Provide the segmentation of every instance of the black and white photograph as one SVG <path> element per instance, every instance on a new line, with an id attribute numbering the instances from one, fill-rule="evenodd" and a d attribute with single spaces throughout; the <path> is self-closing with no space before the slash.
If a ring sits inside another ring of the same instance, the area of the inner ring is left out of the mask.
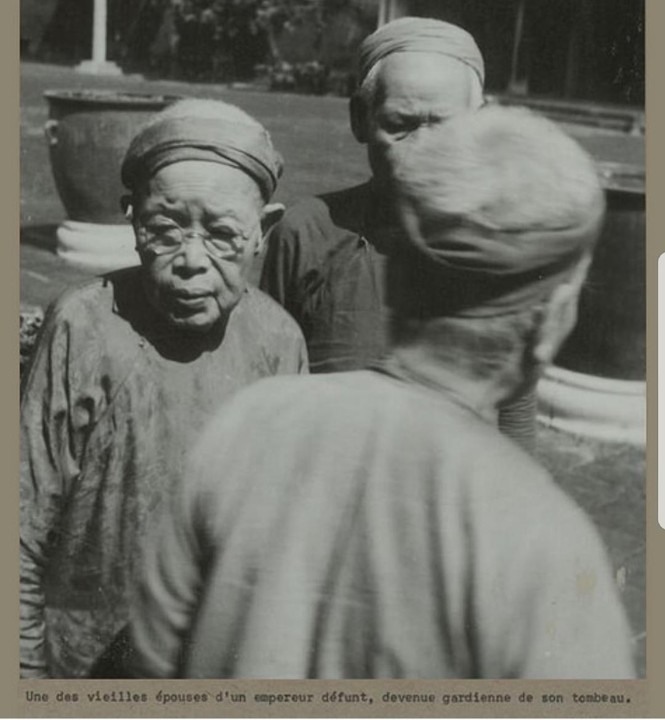
<path id="1" fill-rule="evenodd" d="M 645 0 L 20 0 L 20 678 L 26 680 L 629 680 L 646 678 L 646 409 Z"/>

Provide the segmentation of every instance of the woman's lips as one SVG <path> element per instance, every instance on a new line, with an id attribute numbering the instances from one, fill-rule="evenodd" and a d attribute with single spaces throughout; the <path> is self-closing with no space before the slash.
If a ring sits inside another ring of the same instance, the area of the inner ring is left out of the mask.
<path id="1" fill-rule="evenodd" d="M 169 293 L 173 296 L 179 298 L 189 299 L 207 297 L 213 294 L 208 290 L 173 290 Z"/>
<path id="2" fill-rule="evenodd" d="M 172 302 L 182 307 L 197 308 L 206 304 L 207 299 L 211 297 L 212 293 L 208 291 L 198 291 L 194 290 L 180 291 L 172 291 L 170 295 Z"/>

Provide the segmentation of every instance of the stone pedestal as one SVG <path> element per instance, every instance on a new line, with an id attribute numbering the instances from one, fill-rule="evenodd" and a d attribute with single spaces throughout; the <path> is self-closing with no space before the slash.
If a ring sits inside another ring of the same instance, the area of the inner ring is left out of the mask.
<path id="1" fill-rule="evenodd" d="M 646 386 L 645 382 L 609 379 L 572 371 L 555 366 L 547 370 L 538 387 L 538 415 L 540 423 L 569 433 L 606 441 L 641 446 L 646 444 Z"/>
<path id="2" fill-rule="evenodd" d="M 57 229 L 57 255 L 67 262 L 97 273 L 104 273 L 139 264 L 139 257 L 135 249 L 135 238 L 131 225 L 89 223 L 66 220 Z"/>
<path id="3" fill-rule="evenodd" d="M 116 63 L 108 61 L 87 60 L 81 62 L 75 68 L 78 73 L 107 76 L 117 76 L 122 75 L 122 70 Z"/>

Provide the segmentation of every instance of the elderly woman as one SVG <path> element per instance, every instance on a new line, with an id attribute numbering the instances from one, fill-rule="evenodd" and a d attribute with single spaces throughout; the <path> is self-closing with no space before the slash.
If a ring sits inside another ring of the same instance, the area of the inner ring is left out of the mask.
<path id="1" fill-rule="evenodd" d="M 230 393 L 266 375 L 306 372 L 306 351 L 300 331 L 283 309 L 245 281 L 253 255 L 259 251 L 265 229 L 281 212 L 281 206 L 269 204 L 281 171 L 281 160 L 262 126 L 237 108 L 219 102 L 187 100 L 155 116 L 133 141 L 122 166 L 122 178 L 130 193 L 123 201 L 134 228 L 141 266 L 114 273 L 64 295 L 50 308 L 23 396 L 21 427 L 21 670 L 22 677 L 77 677 L 85 675 L 100 653 L 127 620 L 127 592 L 133 585 L 142 535 L 181 472 L 183 458 L 205 421 Z"/>

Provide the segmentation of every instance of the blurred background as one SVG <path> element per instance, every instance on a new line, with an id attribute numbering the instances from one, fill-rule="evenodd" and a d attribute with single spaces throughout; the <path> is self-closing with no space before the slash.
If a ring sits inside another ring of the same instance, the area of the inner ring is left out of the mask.
<path id="1" fill-rule="evenodd" d="M 353 56 L 359 43 L 382 21 L 406 14 L 439 17 L 463 26 L 474 35 L 487 61 L 487 91 L 563 99 L 639 105 L 644 103 L 644 3 L 639 0 L 407 0 L 107 0 L 107 56 L 126 72 L 137 72 L 154 77 L 219 82 L 264 82 L 277 89 L 348 94 L 354 80 Z M 21 0 L 21 58 L 72 65 L 91 56 L 93 3 L 89 0 Z"/>

